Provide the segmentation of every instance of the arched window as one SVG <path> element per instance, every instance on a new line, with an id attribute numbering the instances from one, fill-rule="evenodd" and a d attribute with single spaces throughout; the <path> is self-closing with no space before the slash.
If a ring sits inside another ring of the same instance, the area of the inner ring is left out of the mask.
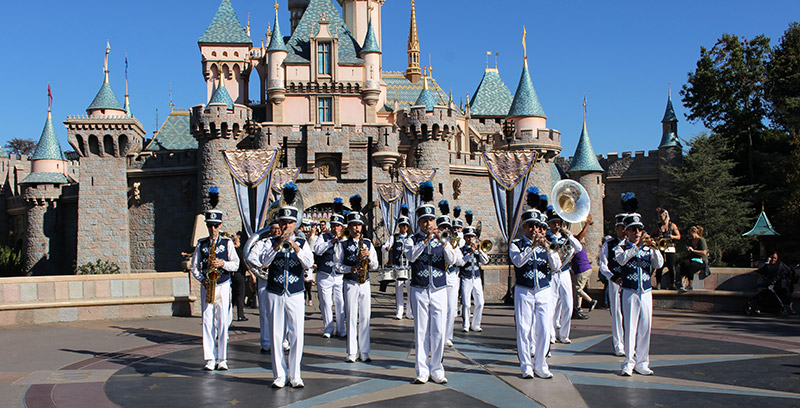
<path id="1" fill-rule="evenodd" d="M 120 156 L 123 157 L 127 155 L 128 149 L 128 139 L 126 135 L 123 134 L 119 136 L 119 140 L 118 144 L 119 146 Z"/>
<path id="2" fill-rule="evenodd" d="M 99 155 L 100 154 L 100 150 L 98 138 L 94 135 L 90 135 L 89 138 L 89 150 L 91 154 Z"/>
<path id="3" fill-rule="evenodd" d="M 105 154 L 107 154 L 111 156 L 114 156 L 115 152 L 115 148 L 113 138 L 109 135 L 105 135 L 104 138 L 103 142 L 103 146 Z"/>
<path id="4" fill-rule="evenodd" d="M 78 145 L 79 152 L 82 156 L 86 156 L 86 149 L 84 141 L 82 136 L 76 134 L 76 138 Z"/>

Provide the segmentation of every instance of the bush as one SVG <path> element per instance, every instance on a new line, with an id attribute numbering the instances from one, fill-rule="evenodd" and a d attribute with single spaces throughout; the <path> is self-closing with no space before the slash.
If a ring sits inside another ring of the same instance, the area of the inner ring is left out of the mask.
<path id="1" fill-rule="evenodd" d="M 120 270 L 119 266 L 113 262 L 105 261 L 98 259 L 96 263 L 90 262 L 77 267 L 76 272 L 77 275 L 111 274 L 119 274 Z"/>
<path id="2" fill-rule="evenodd" d="M 0 246 L 0 277 L 25 276 L 22 260 L 21 251 L 15 250 L 6 246 Z"/>

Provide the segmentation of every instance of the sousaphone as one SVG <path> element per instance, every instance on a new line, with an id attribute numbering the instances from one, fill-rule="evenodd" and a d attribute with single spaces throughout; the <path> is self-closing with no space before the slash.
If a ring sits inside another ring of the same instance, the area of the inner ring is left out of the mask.
<path id="1" fill-rule="evenodd" d="M 556 183 L 553 187 L 551 195 L 554 197 L 553 206 L 553 210 L 566 222 L 571 224 L 585 221 L 589 214 L 591 206 L 590 199 L 588 193 L 582 185 L 574 180 L 565 179 Z M 574 255 L 575 250 L 568 240 L 566 244 L 558 248 L 559 255 L 563 264 L 569 263 Z"/>

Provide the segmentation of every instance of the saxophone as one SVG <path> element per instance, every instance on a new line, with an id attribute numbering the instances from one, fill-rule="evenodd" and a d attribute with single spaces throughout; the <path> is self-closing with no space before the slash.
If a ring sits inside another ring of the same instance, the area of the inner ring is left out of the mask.
<path id="1" fill-rule="evenodd" d="M 206 278 L 203 283 L 206 293 L 206 303 L 210 304 L 214 303 L 215 297 L 215 291 L 216 283 L 220 275 L 216 267 L 211 266 L 216 260 L 216 245 L 219 237 L 211 242 L 210 241 L 208 260 L 208 266 L 206 274 Z"/>
<path id="2" fill-rule="evenodd" d="M 356 269 L 357 267 L 357 283 L 362 284 L 366 282 L 367 278 L 368 271 L 369 265 L 369 258 L 362 255 L 361 249 L 367 249 L 363 242 L 363 234 L 358 243 L 358 255 Z"/>

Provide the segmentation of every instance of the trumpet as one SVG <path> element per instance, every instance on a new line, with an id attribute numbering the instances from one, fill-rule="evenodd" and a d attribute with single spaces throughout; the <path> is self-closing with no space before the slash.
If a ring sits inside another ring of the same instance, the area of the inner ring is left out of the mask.
<path id="1" fill-rule="evenodd" d="M 288 252 L 292 249 L 292 245 L 291 244 L 288 240 L 284 240 L 281 244 L 280 247 L 282 252 Z"/>
<path id="2" fill-rule="evenodd" d="M 659 249 L 658 244 L 653 237 L 649 235 L 646 235 L 641 238 L 642 247 L 648 247 L 654 249 Z"/>
<path id="3" fill-rule="evenodd" d="M 491 251 L 493 247 L 493 244 L 491 240 L 487 239 L 480 242 L 480 250 L 484 252 L 485 253 L 487 253 Z"/>
<path id="4" fill-rule="evenodd" d="M 672 246 L 672 240 L 668 238 L 661 238 L 656 242 L 657 248 L 658 250 L 663 252 L 667 249 Z"/>
<path id="5" fill-rule="evenodd" d="M 445 230 L 439 234 L 440 239 L 443 241 L 450 241 L 453 234 L 448 230 Z"/>
<path id="6" fill-rule="evenodd" d="M 350 238 L 350 232 L 348 228 L 343 228 L 342 231 L 337 238 L 339 240 L 346 240 Z"/>

